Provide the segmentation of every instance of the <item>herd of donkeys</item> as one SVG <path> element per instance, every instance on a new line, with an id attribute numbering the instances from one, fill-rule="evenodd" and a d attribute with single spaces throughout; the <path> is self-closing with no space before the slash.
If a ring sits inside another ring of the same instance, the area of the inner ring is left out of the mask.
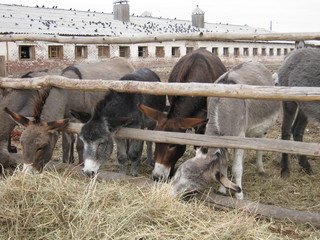
<path id="1" fill-rule="evenodd" d="M 113 138 L 118 128 L 125 127 L 163 131 L 182 132 L 192 128 L 196 133 L 210 135 L 250 137 L 262 137 L 277 120 L 281 105 L 283 109 L 281 136 L 282 140 L 289 140 L 292 133 L 294 141 L 302 141 L 305 128 L 310 121 L 320 122 L 320 102 L 275 101 L 212 97 L 166 96 L 117 92 L 111 89 L 105 92 L 70 90 L 52 87 L 47 87 L 40 90 L 31 90 L 5 89 L 1 97 L 0 108 L 0 164 L 5 167 L 15 166 L 17 162 L 10 140 L 10 135 L 16 124 L 24 126 L 21 136 L 23 171 L 33 173 L 41 172 L 46 164 L 50 161 L 60 132 L 62 133 L 63 162 L 74 162 L 75 135 L 63 131 L 70 122 L 82 122 L 83 126 L 76 142 L 76 147 L 79 157 L 79 161 L 84 163 L 83 172 L 91 177 L 97 174 L 100 167 L 111 157 L 115 141 L 120 172 L 125 173 L 127 160 L 131 161 L 130 175 L 138 176 L 137 167 L 143 151 L 143 141 L 138 140 Z M 285 59 L 276 74 L 277 85 L 271 72 L 261 63 L 254 61 L 243 62 L 228 71 L 219 58 L 206 50 L 200 49 L 183 56 L 172 69 L 168 81 L 181 83 L 198 82 L 221 84 L 241 84 L 265 86 L 281 86 L 320 87 L 320 50 L 313 48 L 302 48 L 291 52 Z M 231 189 L 237 199 L 243 199 L 242 178 L 245 149 L 234 149 L 232 167 L 233 182 L 227 177 L 228 159 L 228 152 L 226 148 L 216 147 L 198 147 L 194 157 L 184 162 L 176 169 L 175 164 L 184 154 L 186 146 L 168 143 L 156 143 L 153 153 L 152 142 L 147 142 L 147 162 L 153 166 L 152 179 L 164 181 L 171 179 L 173 196 L 207 189 L 214 180 L 221 184 L 218 191 L 224 194 Z M 60 71 L 54 69 L 27 73 L 22 78 L 30 78 L 50 74 L 56 74 L 75 79 L 99 79 L 110 80 L 160 82 L 158 75 L 148 68 L 135 69 L 127 58 L 113 58 L 103 62 L 70 66 Z M 281 177 L 289 176 L 288 155 L 283 152 L 281 162 Z M 312 169 L 306 156 L 298 156 L 299 163 L 306 173 L 311 173 Z M 261 151 L 257 151 L 257 168 L 259 173 L 264 173 Z M 169 106 L 165 106 L 168 98 Z"/>

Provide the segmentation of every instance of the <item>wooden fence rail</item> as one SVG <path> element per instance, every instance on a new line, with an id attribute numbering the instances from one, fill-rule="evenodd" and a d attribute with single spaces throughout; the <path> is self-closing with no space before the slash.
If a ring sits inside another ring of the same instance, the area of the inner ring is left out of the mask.
<path id="1" fill-rule="evenodd" d="M 314 87 L 291 87 L 269 86 L 258 86 L 235 84 L 221 84 L 199 83 L 179 83 L 151 82 L 124 81 L 110 80 L 81 80 L 71 79 L 60 76 L 45 76 L 42 77 L 26 79 L 14 78 L 0 78 L 0 87 L 5 88 L 28 89 L 40 89 L 46 86 L 51 86 L 68 89 L 94 91 L 104 91 L 110 88 L 120 92 L 141 93 L 145 94 L 164 95 L 197 96 L 226 97 L 231 98 L 277 100 L 308 101 L 320 101 L 320 88 Z"/>
<path id="2" fill-rule="evenodd" d="M 140 43 L 176 41 L 182 41 L 186 40 L 191 41 L 235 41 L 239 40 L 258 41 L 292 41 L 315 40 L 320 40 L 320 32 L 292 33 L 267 33 L 257 34 L 249 33 L 245 34 L 233 33 L 192 33 L 162 34 L 145 36 L 127 37 L 103 37 L 105 36 L 97 37 L 82 37 L 51 35 L 23 34 L 1 35 L 0 38 L 0 42 L 15 41 L 43 41 L 61 43 L 88 44 L 131 44 Z"/>
<path id="3" fill-rule="evenodd" d="M 53 86 L 68 89 L 98 91 L 104 91 L 110 88 L 122 92 L 131 92 L 160 95 L 214 96 L 218 97 L 245 98 L 273 100 L 317 101 L 320 101 L 320 88 L 298 87 L 270 87 L 229 84 L 231 85 L 198 83 L 154 83 L 130 81 L 80 80 L 70 79 L 59 76 L 46 76 L 37 78 L 25 79 L 0 78 L 0 87 L 6 88 L 29 89 L 40 89 L 46 86 Z M 282 152 L 293 154 L 300 154 L 316 156 L 320 156 L 320 143 L 305 143 L 290 141 L 267 139 L 255 139 L 234 137 L 222 136 L 209 136 L 186 133 L 158 132 L 154 131 L 151 133 L 146 130 L 136 129 L 124 128 L 116 133 L 116 137 L 159 142 L 167 142 L 177 144 L 182 144 L 203 146 L 210 147 L 222 147 L 248 149 L 267 151 Z M 70 124 L 67 131 L 76 133 L 80 132 L 82 124 Z"/>
<path id="4" fill-rule="evenodd" d="M 252 138 L 246 138 L 230 136 L 211 136 L 199 134 L 170 132 L 127 128 L 121 128 L 115 135 L 116 138 L 125 139 L 131 139 L 158 142 L 165 142 L 174 144 L 189 145 L 194 145 L 208 147 L 219 147 L 236 148 L 256 150 L 295 154 L 309 155 L 314 156 L 320 156 L 320 143 L 313 143 L 299 142 L 284 140 L 280 140 L 261 138 L 262 139 Z M 66 131 L 73 133 L 80 133 L 83 124 L 77 123 L 70 123 Z"/>

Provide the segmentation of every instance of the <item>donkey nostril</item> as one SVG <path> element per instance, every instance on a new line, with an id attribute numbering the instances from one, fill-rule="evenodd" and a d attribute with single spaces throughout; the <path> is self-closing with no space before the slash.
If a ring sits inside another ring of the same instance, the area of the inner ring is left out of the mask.
<path id="1" fill-rule="evenodd" d="M 152 177 L 154 181 L 159 181 L 160 180 L 158 176 L 154 176 L 154 174 Z"/>

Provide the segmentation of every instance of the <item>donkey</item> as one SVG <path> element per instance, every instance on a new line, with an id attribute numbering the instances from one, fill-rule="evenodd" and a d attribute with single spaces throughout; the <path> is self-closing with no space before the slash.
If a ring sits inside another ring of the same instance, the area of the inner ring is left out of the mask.
<path id="1" fill-rule="evenodd" d="M 17 148 L 11 145 L 11 132 L 14 128 L 16 124 L 9 116 L 9 115 L 5 113 L 4 108 L 7 107 L 15 111 L 28 116 L 31 116 L 32 112 L 32 106 L 31 101 L 34 97 L 38 96 L 38 91 L 34 90 L 5 89 L 4 88 L 0 104 L 0 120 L 1 118 L 0 127 L 0 163 L 3 167 L 7 168 L 12 167 L 16 167 L 18 162 L 21 162 L 20 155 L 10 153 L 17 153 Z M 56 69 L 47 69 L 44 70 L 29 72 L 21 76 L 21 78 L 26 78 L 37 77 L 47 75 L 53 75 L 60 74 L 62 70 Z"/>
<path id="2" fill-rule="evenodd" d="M 24 158 L 24 163 L 28 164 L 24 169 L 31 172 L 37 171 L 41 171 L 43 167 L 51 158 L 53 149 L 45 146 L 50 146 L 55 144 L 57 140 L 56 133 L 61 128 L 48 129 L 47 124 L 56 120 L 71 117 L 70 109 L 90 113 L 94 105 L 103 98 L 104 93 L 100 92 L 70 90 L 55 88 L 51 89 L 41 112 L 41 125 L 31 134 L 27 134 L 29 131 L 23 136 L 24 144 L 24 152 L 27 149 L 34 149 L 34 152 L 30 153 L 30 157 L 33 156 L 32 161 Z M 76 65 L 70 68 L 66 69 L 62 75 L 71 78 L 79 78 L 79 72 L 82 79 L 104 79 L 109 80 L 118 79 L 134 70 L 132 64 L 123 58 L 112 58 L 111 60 L 93 64 Z M 8 107 L 11 117 L 19 124 L 23 125 L 27 128 L 31 128 L 35 126 L 29 121 L 27 126 L 25 122 L 21 122 L 20 119 L 23 119 L 23 114 L 15 112 L 9 107 Z M 3 122 L 2 121 L 0 127 L 5 130 L 1 134 L 6 131 L 6 137 L 13 127 L 7 127 L 13 125 L 11 121 L 7 120 Z M 56 134 L 50 134 L 49 141 L 41 141 L 47 139 L 47 135 L 53 132 Z M 30 108 L 25 112 L 27 116 L 30 116 Z M 20 102 L 13 105 L 14 106 L 19 104 L 24 105 L 25 102 Z M 0 117 L 4 116 L 3 115 L 2 111 L 0 111 Z M 41 148 L 41 152 L 36 151 Z M 39 165 L 40 167 L 34 168 Z"/>
<path id="3" fill-rule="evenodd" d="M 207 135 L 237 136 L 244 137 L 262 137 L 277 119 L 280 106 L 279 102 L 273 101 L 241 99 L 210 97 L 208 100 L 208 120 L 205 133 Z M 223 148 L 202 148 L 196 154 L 194 158 L 188 160 L 180 165 L 173 179 L 173 193 L 174 195 L 189 191 L 202 190 L 209 185 L 211 181 L 216 180 L 222 184 L 218 191 L 224 194 L 226 193 L 226 187 L 236 191 L 235 195 L 237 199 L 243 199 L 242 184 L 243 162 L 245 151 L 241 149 L 234 149 L 234 158 L 232 166 L 232 172 L 235 180 L 235 184 L 231 183 L 227 178 L 227 151 Z M 247 62 L 236 66 L 220 77 L 217 81 L 218 84 L 242 84 L 268 86 L 274 85 L 271 72 L 258 62 Z M 262 161 L 262 152 L 257 150 L 257 165 L 259 173 L 263 174 L 264 172 Z"/>
<path id="4" fill-rule="evenodd" d="M 45 103 L 46 99 L 50 92 L 51 88 L 46 88 L 40 92 L 39 96 L 35 97 L 33 120 L 29 120 L 29 119 L 19 114 L 13 112 L 6 107 L 4 109 L 15 121 L 19 123 L 27 129 L 21 134 L 21 144 L 24 150 L 23 155 L 24 162 L 23 171 L 34 173 L 36 172 L 40 172 L 46 163 L 44 160 L 47 159 L 51 159 L 53 152 L 58 136 L 55 131 L 63 129 L 68 123 L 70 119 L 65 119 L 56 121 L 46 122 L 41 120 L 41 112 Z M 29 144 L 29 140 L 30 136 L 36 141 L 36 144 Z M 39 135 L 42 135 L 40 140 Z M 43 158 L 39 158 L 40 155 Z"/>
<path id="5" fill-rule="evenodd" d="M 316 87 L 320 87 L 320 49 L 303 48 L 294 51 L 288 55 L 278 72 L 279 84 L 281 86 Z M 320 102 L 293 102 L 283 101 L 283 116 L 281 132 L 282 132 L 281 139 L 285 140 L 289 140 L 292 132 L 294 141 L 303 141 L 303 136 L 306 127 L 309 121 L 320 122 Z M 283 152 L 281 162 L 281 176 L 286 177 L 290 175 L 288 164 L 288 154 L 284 153 Z M 312 169 L 305 155 L 299 155 L 298 158 L 300 165 L 306 173 L 310 174 L 312 173 Z"/>
<path id="6" fill-rule="evenodd" d="M 199 49 L 181 58 L 174 67 L 169 77 L 169 82 L 179 82 L 183 83 L 194 82 L 205 82 L 212 83 L 216 81 L 222 74 L 226 72 L 226 68 L 218 57 L 208 51 L 203 49 Z M 173 96 L 169 96 L 170 108 L 167 114 L 158 112 L 140 105 L 140 110 L 147 116 L 152 118 L 158 122 L 155 130 L 178 132 L 185 132 L 187 128 L 184 127 L 184 123 L 181 122 L 181 118 L 195 118 L 193 117 L 206 118 L 207 101 L 205 97 Z M 179 158 L 184 154 L 186 147 L 185 145 L 170 144 L 162 143 L 156 143 L 154 155 L 155 165 L 152 174 L 155 180 L 159 179 L 166 180 L 174 175 L 174 167 Z M 203 133 L 204 131 L 205 119 L 201 119 L 203 120 L 195 121 L 191 127 L 198 127 L 195 133 Z"/>
<path id="7" fill-rule="evenodd" d="M 100 167 L 110 156 L 113 150 L 113 136 L 116 130 L 122 126 L 126 126 L 132 128 L 144 128 L 153 129 L 156 123 L 142 114 L 136 105 L 142 103 L 162 111 L 165 109 L 166 96 L 161 96 L 127 93 L 120 93 L 110 90 L 105 96 L 96 106 L 93 114 L 87 123 L 81 129 L 80 137 L 84 144 L 84 165 L 83 172 L 90 176 L 94 176 L 98 171 Z M 137 176 L 137 164 L 141 157 L 143 146 L 143 141 L 135 140 L 125 140 L 115 139 L 117 147 L 117 156 L 121 173 L 125 173 L 126 169 L 125 164 L 127 159 L 131 159 L 131 176 Z M 119 80 L 149 81 L 150 82 L 161 82 L 156 73 L 147 68 L 143 68 L 124 76 Z M 74 116 L 82 120 L 82 113 L 76 112 Z"/>

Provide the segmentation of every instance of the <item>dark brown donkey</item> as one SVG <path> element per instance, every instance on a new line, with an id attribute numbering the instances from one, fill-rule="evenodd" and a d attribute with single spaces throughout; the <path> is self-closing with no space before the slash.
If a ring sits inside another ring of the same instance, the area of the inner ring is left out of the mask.
<path id="1" fill-rule="evenodd" d="M 84 112 L 91 113 L 93 107 L 98 101 L 102 99 L 105 93 L 101 92 L 80 91 L 72 90 L 68 90 L 56 88 L 52 88 L 43 107 L 41 114 L 41 119 L 44 123 L 37 130 L 38 135 L 35 132 L 27 137 L 23 132 L 21 139 L 23 139 L 24 149 L 24 163 L 29 164 L 24 168 L 28 171 L 40 171 L 51 158 L 53 149 L 50 148 L 51 144 L 55 144 L 57 139 L 54 134 L 50 134 L 48 142 L 43 143 L 42 139 L 46 139 L 46 136 L 54 130 L 47 127 L 47 124 L 56 120 L 57 119 L 63 119 L 70 116 L 70 109 Z M 127 60 L 123 58 L 114 58 L 99 63 L 91 64 L 74 65 L 72 69 L 65 71 L 63 75 L 70 78 L 95 79 L 99 79 L 112 80 L 119 79 L 124 75 L 133 71 L 134 69 L 131 63 Z M 13 121 L 8 120 L 5 122 L 1 122 L 0 127 L 10 133 L 14 125 L 10 128 Z M 37 156 L 31 161 L 26 159 L 26 148 L 35 150 L 30 155 Z M 19 124 L 26 125 L 24 123 L 19 122 L 15 116 L 22 115 L 21 112 L 17 113 L 11 107 L 7 107 L 12 111 L 11 117 L 15 119 Z M 0 112 L 0 119 L 4 115 L 2 109 L 6 106 L 3 106 Z M 35 124 L 28 124 L 27 128 L 32 128 Z M 28 111 L 25 116 L 30 116 L 30 111 Z M 27 102 L 23 102 L 21 105 L 25 104 Z M 3 136 L 8 136 L 8 133 Z"/>
<path id="2" fill-rule="evenodd" d="M 203 97 L 175 96 L 169 96 L 170 108 L 167 114 L 147 107 L 141 104 L 139 107 L 142 112 L 149 117 L 157 121 L 157 126 L 155 130 L 177 132 L 186 132 L 185 121 L 188 121 L 187 125 L 190 127 L 190 121 L 192 122 L 191 127 L 201 126 L 196 129 L 196 133 L 204 133 L 204 129 L 206 120 L 207 98 Z M 221 75 L 227 71 L 220 59 L 208 51 L 203 49 L 199 49 L 181 58 L 174 67 L 169 77 L 169 82 L 178 82 L 182 83 L 195 82 L 203 82 L 212 83 L 216 81 Z M 184 154 L 186 146 L 182 145 L 161 143 L 156 143 L 154 156 L 155 166 L 152 174 L 154 179 L 159 179 L 166 180 L 174 174 L 174 166 L 178 159 Z M 187 119 L 182 120 L 182 118 L 195 118 L 195 117 L 204 119 Z"/>

